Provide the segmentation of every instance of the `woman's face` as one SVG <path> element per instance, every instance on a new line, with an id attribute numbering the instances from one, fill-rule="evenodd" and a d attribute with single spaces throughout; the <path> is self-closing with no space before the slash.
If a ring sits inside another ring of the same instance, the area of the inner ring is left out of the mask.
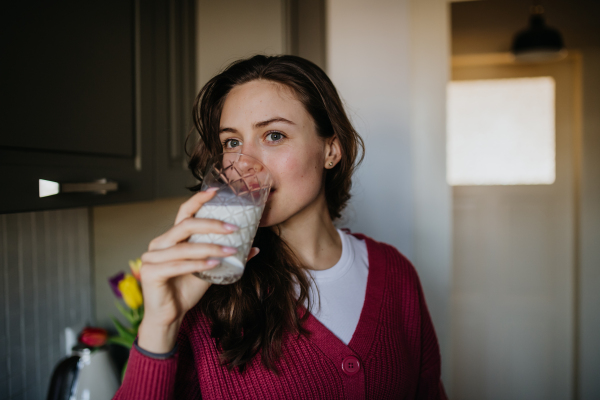
<path id="1" fill-rule="evenodd" d="M 249 155 L 261 161 L 271 171 L 273 178 L 273 186 L 259 226 L 272 226 L 286 221 L 314 204 L 323 191 L 323 174 L 328 155 L 331 151 L 331 140 L 322 139 L 317 135 L 315 122 L 289 87 L 265 80 L 256 80 L 235 87 L 230 91 L 224 103 L 220 121 L 220 138 L 224 151 L 239 152 Z"/>

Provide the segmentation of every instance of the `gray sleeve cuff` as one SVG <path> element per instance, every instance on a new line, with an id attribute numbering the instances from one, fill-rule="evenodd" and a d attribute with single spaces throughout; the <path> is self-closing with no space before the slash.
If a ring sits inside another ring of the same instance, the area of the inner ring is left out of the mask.
<path id="1" fill-rule="evenodd" d="M 138 343 L 138 339 L 136 338 L 134 342 L 134 346 L 138 352 L 148 357 L 156 359 L 166 359 L 170 358 L 176 354 L 178 346 L 177 342 L 171 351 L 170 351 L 166 353 L 156 353 L 150 352 L 139 347 Z"/>

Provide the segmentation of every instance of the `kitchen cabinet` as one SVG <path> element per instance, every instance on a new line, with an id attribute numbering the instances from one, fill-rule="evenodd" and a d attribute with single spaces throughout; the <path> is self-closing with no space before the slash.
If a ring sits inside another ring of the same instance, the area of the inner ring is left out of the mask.
<path id="1" fill-rule="evenodd" d="M 194 183 L 185 165 L 184 140 L 192 126 L 191 112 L 195 88 L 195 23 L 194 0 L 116 0 L 83 2 L 74 0 L 13 2 L 3 8 L 1 29 L 1 92 L 2 126 L 0 130 L 0 213 L 86 206 L 146 200 L 189 193 L 185 187 Z M 62 191 L 55 195 L 40 198 L 39 179 L 59 183 Z M 109 180 L 105 185 L 96 183 L 102 179 Z"/>

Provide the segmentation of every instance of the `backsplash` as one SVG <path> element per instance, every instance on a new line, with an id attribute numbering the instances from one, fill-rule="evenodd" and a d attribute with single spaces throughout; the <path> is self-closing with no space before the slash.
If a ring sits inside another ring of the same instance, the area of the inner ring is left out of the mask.
<path id="1" fill-rule="evenodd" d="M 88 208 L 0 215 L 0 309 L 2 313 L 0 320 L 0 399 L 41 399 L 46 397 L 49 382 L 54 366 L 65 354 L 64 331 L 66 327 L 80 327 L 92 322 L 92 275 L 90 257 L 90 221 Z"/>

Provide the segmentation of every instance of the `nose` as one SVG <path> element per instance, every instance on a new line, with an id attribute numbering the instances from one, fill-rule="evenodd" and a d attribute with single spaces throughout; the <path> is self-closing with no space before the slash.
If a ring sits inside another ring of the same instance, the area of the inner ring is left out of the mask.
<path id="1" fill-rule="evenodd" d="M 224 160 L 224 166 L 230 165 L 232 167 L 229 169 L 228 178 L 232 181 L 242 180 L 250 191 L 261 190 L 265 189 L 267 193 L 272 185 L 272 179 L 271 174 L 267 167 L 258 159 L 244 153 L 228 153 L 223 156 L 229 160 Z"/>
<path id="2" fill-rule="evenodd" d="M 249 156 L 256 160 L 261 161 L 261 150 L 259 145 L 252 139 L 247 139 L 239 149 L 239 153 L 241 153 L 244 155 Z M 243 162 L 248 164 L 249 160 L 243 157 L 237 162 Z"/>
<path id="3" fill-rule="evenodd" d="M 264 167 L 261 162 L 252 156 L 242 153 L 236 161 L 235 164 L 237 168 L 242 174 L 244 176 L 254 175 L 259 173 L 263 171 Z"/>
<path id="4" fill-rule="evenodd" d="M 223 153 L 223 164 L 225 167 L 232 166 L 231 172 L 236 173 L 244 177 L 260 174 L 267 169 L 265 167 L 260 160 L 253 156 L 249 155 L 245 153 Z M 236 178 L 232 176 L 231 178 Z"/>

